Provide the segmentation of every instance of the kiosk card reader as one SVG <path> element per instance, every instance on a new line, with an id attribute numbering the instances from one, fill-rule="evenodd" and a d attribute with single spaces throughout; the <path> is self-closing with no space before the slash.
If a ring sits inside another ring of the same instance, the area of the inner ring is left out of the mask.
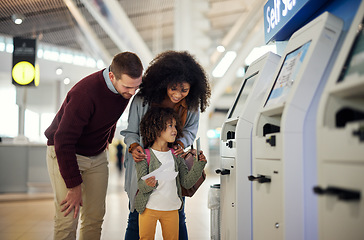
<path id="1" fill-rule="evenodd" d="M 221 167 L 216 172 L 221 174 L 220 181 L 220 189 L 221 195 L 220 199 L 221 225 L 221 239 L 244 239 L 248 240 L 252 239 L 251 232 L 252 205 L 251 200 L 251 183 L 246 181 L 246 176 L 251 174 L 251 133 L 255 116 L 268 87 L 269 86 L 280 58 L 279 56 L 273 53 L 269 52 L 252 63 L 248 68 L 234 102 L 228 113 L 227 118 L 222 127 L 220 151 L 221 153 Z"/>
<path id="2" fill-rule="evenodd" d="M 364 239 L 364 116 L 364 1 L 362 1 L 347 34 L 321 98 L 317 120 L 317 155 L 318 183 L 312 190 L 318 195 L 319 205 L 319 240 L 335 240 L 344 239 L 359 240 Z"/>
<path id="3" fill-rule="evenodd" d="M 326 68 L 341 32 L 343 21 L 330 13 L 325 12 L 294 33 L 289 40 L 277 70 L 274 75 L 272 84 L 268 90 L 254 124 L 252 135 L 253 163 L 253 174 L 249 176 L 249 180 L 253 182 L 252 192 L 253 210 L 253 236 L 255 240 L 267 239 L 276 240 L 304 239 L 305 223 L 304 181 L 303 156 L 305 151 L 311 151 L 303 146 L 303 138 L 316 136 L 306 136 L 303 130 L 304 121 L 308 121 L 306 115 Z"/>

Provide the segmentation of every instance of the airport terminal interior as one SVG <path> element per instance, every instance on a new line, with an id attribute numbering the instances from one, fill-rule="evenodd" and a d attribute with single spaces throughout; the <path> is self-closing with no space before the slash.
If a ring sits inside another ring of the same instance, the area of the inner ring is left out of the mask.
<path id="1" fill-rule="evenodd" d="M 234 240 L 364 240 L 364 201 L 361 194 L 364 186 L 364 0 L 132 0 L 7 0 L 0 5 L 0 239 L 9 240 L 53 239 L 54 206 L 53 195 L 46 163 L 46 139 L 44 132 L 50 124 L 69 90 L 85 76 L 108 67 L 114 55 L 125 50 L 138 54 L 145 70 L 157 54 L 168 50 L 189 51 L 206 70 L 212 90 L 208 108 L 200 116 L 197 137 L 208 162 L 205 168 L 207 178 L 193 197 L 186 197 L 185 213 L 189 239 Z M 127 194 L 124 189 L 125 166 L 119 169 L 117 163 L 117 145 L 121 143 L 127 149 L 119 132 L 128 126 L 128 107 L 117 122 L 114 139 L 109 148 L 109 180 L 106 201 L 106 209 L 101 238 L 105 240 L 124 239 L 129 211 Z M 155 239 L 162 239 L 161 228 L 158 224 Z"/>

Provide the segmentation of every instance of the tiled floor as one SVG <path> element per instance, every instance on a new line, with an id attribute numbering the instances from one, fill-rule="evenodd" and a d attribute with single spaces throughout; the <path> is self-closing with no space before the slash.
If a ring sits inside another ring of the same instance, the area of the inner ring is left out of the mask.
<path id="1" fill-rule="evenodd" d="M 32 194 L 0 194 L 0 240 L 49 240 L 53 239 L 53 219 L 54 209 L 51 193 L 36 193 Z M 107 240 L 119 239 L 124 239 L 125 230 L 127 221 L 128 209 L 128 200 L 126 194 L 123 189 L 123 182 L 124 176 L 119 174 L 112 164 L 110 164 L 110 179 L 107 198 L 107 210 L 103 226 L 102 239 Z M 210 209 L 208 209 L 208 193 L 211 185 L 219 182 L 219 178 L 216 175 L 208 174 L 206 181 L 192 198 L 186 198 L 186 217 L 189 239 L 207 240 L 210 239 Z M 156 239 L 162 239 L 159 226 L 157 227 Z"/>

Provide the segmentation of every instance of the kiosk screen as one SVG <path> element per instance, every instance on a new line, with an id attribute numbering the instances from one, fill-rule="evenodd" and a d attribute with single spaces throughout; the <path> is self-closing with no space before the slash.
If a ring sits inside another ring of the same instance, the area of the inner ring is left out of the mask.
<path id="1" fill-rule="evenodd" d="M 245 102 L 254 83 L 257 76 L 258 72 L 257 72 L 245 79 L 244 83 L 241 88 L 235 102 L 234 103 L 230 113 L 228 117 L 229 119 L 231 118 L 235 118 L 238 116 L 239 112 L 239 110 L 241 110 Z"/>
<path id="2" fill-rule="evenodd" d="M 290 90 L 302 64 L 307 52 L 311 42 L 311 40 L 300 47 L 291 52 L 287 54 L 281 67 L 272 89 L 265 104 L 265 107 L 279 103 L 283 102 L 287 97 Z"/>
<path id="3" fill-rule="evenodd" d="M 340 82 L 347 78 L 348 80 L 351 77 L 357 78 L 364 75 L 364 24 L 364 20 L 363 18 L 362 25 L 363 27 L 358 31 L 354 42 L 351 50 L 346 61 L 340 76 L 338 80 L 338 82 Z"/>

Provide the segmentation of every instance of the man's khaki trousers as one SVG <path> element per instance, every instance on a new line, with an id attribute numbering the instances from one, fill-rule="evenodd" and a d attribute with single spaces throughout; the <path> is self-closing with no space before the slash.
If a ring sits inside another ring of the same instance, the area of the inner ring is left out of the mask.
<path id="1" fill-rule="evenodd" d="M 98 155 L 91 157 L 76 155 L 79 168 L 83 181 L 82 186 L 82 197 L 83 205 L 81 208 L 79 216 L 81 220 L 80 225 L 80 231 L 79 240 L 92 240 L 100 239 L 101 235 L 101 228 L 105 212 L 105 203 L 108 181 L 108 165 L 107 152 L 105 151 Z M 76 239 L 76 234 L 78 222 L 78 218 L 74 219 L 74 212 L 69 213 L 65 218 L 64 212 L 61 212 L 62 206 L 59 205 L 65 198 L 68 190 L 60 173 L 58 164 L 54 148 L 54 146 L 47 146 L 47 160 L 48 170 L 52 186 L 54 193 L 55 207 L 54 240 L 67 239 Z"/>

